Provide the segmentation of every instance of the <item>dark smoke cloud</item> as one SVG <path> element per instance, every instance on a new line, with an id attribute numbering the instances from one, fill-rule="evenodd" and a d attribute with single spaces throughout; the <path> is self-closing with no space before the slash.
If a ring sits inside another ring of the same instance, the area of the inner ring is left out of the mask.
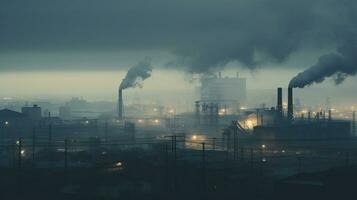
<path id="1" fill-rule="evenodd" d="M 167 66 L 186 70 L 193 73 L 205 73 L 223 68 L 229 63 L 238 61 L 248 68 L 252 69 L 265 67 L 267 63 L 275 63 L 280 66 L 290 58 L 291 54 L 306 48 L 310 48 L 317 51 L 327 47 L 339 47 L 351 38 L 357 26 L 357 1 L 353 0 L 152 0 L 148 1 L 138 0 L 33 0 L 29 1 L 17 0 L 1 0 L 0 5 L 0 53 L 44 51 L 48 52 L 69 51 L 126 51 L 153 50 L 170 52 L 177 56 Z M 339 52 L 332 54 L 332 58 L 321 58 L 320 60 L 334 60 L 345 59 L 346 55 Z M 0 69 L 15 67 L 13 63 L 5 63 L 0 61 Z M 347 73 L 341 71 L 336 80 L 342 80 Z M 22 60 L 21 66 L 16 68 L 27 68 L 26 60 Z M 78 65 L 69 65 L 81 68 L 86 68 Z M 50 66 L 43 63 L 43 68 Z M 34 62 L 32 66 L 36 66 L 36 58 Z M 57 61 L 54 59 L 47 62 Z M 337 51 L 333 48 L 331 52 Z M 301 68 L 306 66 L 296 66 Z"/>
<path id="2" fill-rule="evenodd" d="M 136 65 L 130 68 L 127 73 L 125 77 L 122 81 L 119 88 L 123 90 L 132 87 L 142 87 L 142 83 L 143 81 L 151 76 L 152 69 L 151 64 L 151 62 L 149 58 L 146 58 L 146 59 L 140 62 Z"/>
<path id="3" fill-rule="evenodd" d="M 353 41 L 348 41 L 348 43 L 338 49 L 337 53 L 333 53 L 321 56 L 318 61 L 315 65 L 300 73 L 291 80 L 288 87 L 297 87 L 302 88 L 310 85 L 314 83 L 319 83 L 323 81 L 328 77 L 332 77 L 334 80 L 336 85 L 340 84 L 346 79 L 348 75 L 355 75 L 357 72 L 357 59 L 356 55 L 357 49 L 357 40 Z"/>

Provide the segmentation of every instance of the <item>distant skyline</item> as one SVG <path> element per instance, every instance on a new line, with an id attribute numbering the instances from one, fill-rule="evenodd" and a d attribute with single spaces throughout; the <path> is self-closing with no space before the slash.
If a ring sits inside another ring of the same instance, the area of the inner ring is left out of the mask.
<path id="1" fill-rule="evenodd" d="M 108 70 L 106 71 L 44 71 L 22 72 L 4 72 L 0 74 L 0 97 L 4 97 L 9 96 L 21 98 L 48 98 L 50 97 L 64 99 L 68 99 L 72 97 L 78 97 L 82 96 L 90 100 L 98 100 L 115 101 L 117 97 L 117 87 L 127 71 L 117 70 L 114 71 Z M 190 76 L 181 71 L 157 69 L 153 71 L 151 78 L 145 81 L 143 88 L 132 88 L 125 91 L 129 94 L 154 92 L 157 93 L 168 94 L 171 92 L 180 92 L 184 91 L 189 94 L 195 93 L 195 88 L 200 84 L 197 82 L 191 82 Z M 286 87 L 289 80 L 298 70 L 259 70 L 255 72 L 244 70 L 229 69 L 222 71 L 222 77 L 228 76 L 232 77 L 236 76 L 237 71 L 241 77 L 247 78 L 247 89 L 274 89 L 279 86 Z M 332 80 L 327 80 L 322 84 L 310 86 L 313 88 L 329 88 L 332 90 L 339 90 L 345 88 L 356 88 L 357 77 L 350 77 L 346 82 L 339 86 L 335 86 Z"/>

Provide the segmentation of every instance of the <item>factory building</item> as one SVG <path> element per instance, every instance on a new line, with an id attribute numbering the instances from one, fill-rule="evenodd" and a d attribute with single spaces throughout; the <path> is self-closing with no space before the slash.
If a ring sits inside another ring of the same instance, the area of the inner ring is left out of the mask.
<path id="1" fill-rule="evenodd" d="M 342 139 L 351 137 L 351 122 L 343 120 L 332 120 L 331 111 L 328 112 L 328 117 L 324 117 L 324 113 L 320 112 L 316 113 L 316 116 L 312 116 L 309 111 L 307 119 L 303 116 L 299 117 L 294 117 L 293 93 L 293 89 L 288 87 L 288 107 L 286 112 L 284 112 L 282 104 L 282 88 L 278 88 L 277 95 L 277 104 L 276 108 L 257 110 L 257 126 L 254 127 L 254 131 L 253 133 L 254 137 L 261 139 L 273 139 L 271 140 L 280 139 Z"/>
<path id="2" fill-rule="evenodd" d="M 201 80 L 200 97 L 200 101 L 202 102 L 215 103 L 221 106 L 221 107 L 225 107 L 236 110 L 240 108 L 240 106 L 246 104 L 246 79 L 238 76 L 234 77 L 221 77 L 221 73 L 219 72 L 218 76 L 203 77 Z"/>
<path id="3" fill-rule="evenodd" d="M 41 120 L 42 114 L 41 107 L 37 106 L 39 105 L 36 105 L 36 104 L 31 107 L 22 107 L 22 114 L 26 115 L 29 119 L 36 121 L 37 121 Z"/>
<path id="4" fill-rule="evenodd" d="M 4 110 L 0 110 L 0 122 L 2 126 L 1 127 L 15 126 L 21 126 L 27 124 L 29 124 L 30 121 L 28 117 L 24 114 L 14 111 L 7 109 L 2 109 Z"/>
<path id="5" fill-rule="evenodd" d="M 69 106 L 62 106 L 60 107 L 59 108 L 59 116 L 61 119 L 65 119 L 66 120 L 71 119 L 71 110 Z"/>

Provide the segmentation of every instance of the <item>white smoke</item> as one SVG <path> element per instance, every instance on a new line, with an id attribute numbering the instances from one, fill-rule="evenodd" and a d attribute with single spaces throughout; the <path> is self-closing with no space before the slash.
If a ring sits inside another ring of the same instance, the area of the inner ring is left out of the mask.
<path id="1" fill-rule="evenodd" d="M 123 90 L 132 87 L 142 87 L 142 82 L 146 79 L 150 77 L 151 75 L 152 70 L 151 61 L 149 58 L 145 58 L 145 59 L 137 64 L 130 68 L 125 77 L 122 81 L 119 88 Z"/>

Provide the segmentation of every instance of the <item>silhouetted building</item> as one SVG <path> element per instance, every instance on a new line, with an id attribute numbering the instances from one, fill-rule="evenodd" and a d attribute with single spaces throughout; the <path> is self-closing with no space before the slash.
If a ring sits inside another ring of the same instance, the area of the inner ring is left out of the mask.
<path id="1" fill-rule="evenodd" d="M 63 106 L 59 107 L 59 117 L 63 119 L 70 119 L 71 117 L 71 110 L 69 106 Z"/>
<path id="2" fill-rule="evenodd" d="M 36 121 L 40 120 L 42 116 L 41 106 L 40 108 L 39 106 L 35 104 L 31 107 L 22 107 L 22 114 L 26 115 L 29 119 Z"/>
<path id="3" fill-rule="evenodd" d="M 2 109 L 4 110 L 0 110 L 0 134 L 3 139 L 11 138 L 15 137 L 22 136 L 27 133 L 28 133 L 32 125 L 31 121 L 27 115 L 14 111 L 7 109 Z"/>
<path id="4" fill-rule="evenodd" d="M 241 105 L 246 103 L 246 79 L 238 77 L 226 77 L 222 78 L 220 74 L 218 77 L 214 76 L 210 77 L 205 77 L 201 79 L 200 100 L 203 102 L 212 102 L 217 103 L 220 105 L 225 105 L 232 108 L 239 108 Z"/>

